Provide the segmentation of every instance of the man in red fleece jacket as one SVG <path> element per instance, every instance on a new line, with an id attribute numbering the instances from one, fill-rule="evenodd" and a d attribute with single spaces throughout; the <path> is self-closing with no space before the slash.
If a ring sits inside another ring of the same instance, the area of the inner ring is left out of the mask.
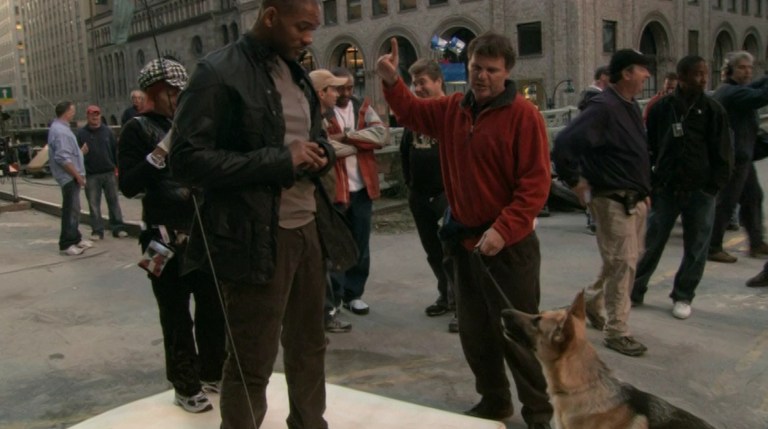
<path id="1" fill-rule="evenodd" d="M 504 366 L 505 359 L 509 364 L 523 409 L 522 416 L 530 429 L 548 429 L 552 413 L 541 368 L 530 350 L 515 344 L 505 344 L 500 323 L 503 300 L 483 266 L 489 267 L 502 292 L 517 310 L 538 314 L 540 291 L 539 279 L 540 261 L 539 242 L 534 230 L 534 219 L 545 204 L 550 182 L 550 164 L 546 130 L 541 116 L 534 105 L 518 95 L 514 84 L 508 77 L 517 56 L 508 38 L 494 33 L 485 33 L 472 41 L 468 47 L 470 92 L 432 99 L 421 99 L 414 96 L 398 74 L 398 56 L 396 40 L 392 40 L 392 52 L 379 58 L 376 71 L 384 81 L 384 95 L 402 125 L 438 140 L 442 172 L 450 213 L 442 230 L 442 237 L 446 242 L 446 256 L 451 259 L 454 269 L 460 340 L 466 359 L 476 378 L 476 388 L 482 400 L 465 414 L 483 418 L 504 419 L 513 413 L 509 383 Z"/>

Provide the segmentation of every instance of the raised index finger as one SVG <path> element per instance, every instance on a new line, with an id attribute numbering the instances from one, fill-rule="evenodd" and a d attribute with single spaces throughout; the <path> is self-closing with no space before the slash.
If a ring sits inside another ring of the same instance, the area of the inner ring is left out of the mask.
<path id="1" fill-rule="evenodd" d="M 398 55 L 398 45 L 397 40 L 394 36 L 390 39 L 391 45 L 391 54 L 393 58 L 393 60 L 397 60 L 399 58 Z"/>

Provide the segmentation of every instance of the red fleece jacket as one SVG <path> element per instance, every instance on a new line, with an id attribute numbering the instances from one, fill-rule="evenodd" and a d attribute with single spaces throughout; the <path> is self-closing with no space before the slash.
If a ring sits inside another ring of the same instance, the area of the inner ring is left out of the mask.
<path id="1" fill-rule="evenodd" d="M 417 132 L 437 138 L 440 143 L 439 150 L 446 195 L 454 218 L 460 223 L 470 227 L 476 227 L 492 222 L 492 226 L 504 239 L 507 247 L 516 243 L 532 233 L 535 218 L 546 203 L 551 181 L 549 151 L 546 129 L 541 115 L 533 104 L 521 97 L 509 93 L 505 103 L 493 103 L 474 119 L 470 107 L 462 104 L 463 95 L 458 93 L 437 99 L 420 99 L 413 95 L 401 79 L 391 87 L 384 86 L 385 98 L 396 115 L 399 123 Z M 464 242 L 467 247 L 475 244 Z M 515 88 L 507 87 L 508 93 Z"/>

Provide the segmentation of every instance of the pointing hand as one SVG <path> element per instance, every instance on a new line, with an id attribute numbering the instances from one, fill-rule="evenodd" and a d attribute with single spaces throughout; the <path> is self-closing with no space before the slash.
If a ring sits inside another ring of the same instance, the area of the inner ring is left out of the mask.
<path id="1" fill-rule="evenodd" d="M 390 40 L 391 46 L 391 53 L 382 55 L 377 61 L 376 66 L 376 72 L 382 79 L 387 86 L 392 86 L 397 82 L 398 76 L 399 57 L 398 56 L 398 46 L 396 38 L 392 37 Z"/>

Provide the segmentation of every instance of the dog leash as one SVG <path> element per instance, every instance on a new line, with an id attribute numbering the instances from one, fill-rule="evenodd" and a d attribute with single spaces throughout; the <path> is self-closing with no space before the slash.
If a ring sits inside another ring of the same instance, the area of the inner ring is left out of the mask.
<path id="1" fill-rule="evenodd" d="M 472 253 L 476 256 L 480 263 L 483 269 L 508 308 L 512 309 L 514 308 L 510 301 L 505 294 L 491 271 L 490 266 L 486 262 L 482 254 L 480 253 L 479 248 L 475 248 Z"/>

